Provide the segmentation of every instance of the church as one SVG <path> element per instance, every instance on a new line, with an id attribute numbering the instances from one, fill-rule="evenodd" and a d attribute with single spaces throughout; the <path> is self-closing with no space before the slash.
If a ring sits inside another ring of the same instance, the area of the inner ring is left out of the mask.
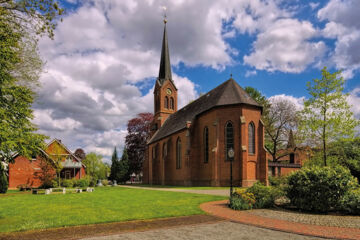
<path id="1" fill-rule="evenodd" d="M 148 140 L 145 159 L 143 167 L 143 182 L 148 184 L 167 185 L 200 186 L 230 186 L 230 164 L 232 164 L 233 185 L 247 187 L 259 180 L 267 185 L 268 173 L 268 164 L 266 158 L 266 152 L 264 148 L 264 126 L 261 120 L 262 107 L 243 90 L 233 78 L 231 78 L 189 104 L 178 110 L 177 105 L 177 89 L 172 77 L 166 25 L 166 20 L 164 20 L 164 29 L 159 74 L 154 86 L 154 118 L 151 128 L 150 140 Z M 228 153 L 231 148 L 234 152 L 233 156 Z"/>

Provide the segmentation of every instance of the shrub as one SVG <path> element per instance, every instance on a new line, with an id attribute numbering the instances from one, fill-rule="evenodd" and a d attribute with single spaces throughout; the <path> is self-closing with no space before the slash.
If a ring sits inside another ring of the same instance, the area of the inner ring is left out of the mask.
<path id="1" fill-rule="evenodd" d="M 247 193 L 252 193 L 255 197 L 255 202 L 253 207 L 256 208 L 268 208 L 273 206 L 274 204 L 275 197 L 274 195 L 275 191 L 272 191 L 271 187 L 264 186 L 262 183 L 258 182 L 257 181 L 254 185 L 246 190 Z"/>
<path id="2" fill-rule="evenodd" d="M 58 180 L 57 179 L 53 179 L 52 182 L 52 187 L 54 188 L 58 188 L 59 187 Z"/>
<path id="3" fill-rule="evenodd" d="M 340 209 L 341 210 L 347 213 L 356 215 L 360 215 L 360 189 L 356 189 L 358 190 L 351 190 L 345 193 L 345 194 L 341 200 L 340 203 L 341 204 Z"/>
<path id="4" fill-rule="evenodd" d="M 247 210 L 252 209 L 253 205 L 255 202 L 255 197 L 252 193 L 248 193 L 240 190 L 241 191 L 236 191 L 230 199 L 230 208 L 234 209 L 235 210 Z"/>
<path id="5" fill-rule="evenodd" d="M 101 181 L 103 186 L 107 186 L 108 184 L 108 180 L 103 180 Z"/>
<path id="6" fill-rule="evenodd" d="M 61 187 L 65 187 L 69 188 L 73 187 L 74 183 L 72 179 L 67 179 L 63 180 L 61 184 L 63 186 Z"/>
<path id="7" fill-rule="evenodd" d="M 8 188 L 8 183 L 7 178 L 4 172 L 2 171 L 1 166 L 0 167 L 0 193 L 6 193 Z M 0 161 L 0 165 L 3 164 Z"/>
<path id="8" fill-rule="evenodd" d="M 287 196 L 290 200 L 291 204 L 302 210 L 309 211 L 326 212 L 335 208 L 338 207 L 340 200 L 348 190 L 354 188 L 358 183 L 350 173 L 349 170 L 339 166 L 333 168 L 325 167 L 316 167 L 307 168 L 291 173 L 288 177 Z"/>
<path id="9" fill-rule="evenodd" d="M 286 184 L 287 180 L 287 178 L 283 176 L 269 176 L 269 178 L 268 178 L 270 186 L 279 187 L 282 185 Z"/>
<path id="10" fill-rule="evenodd" d="M 86 177 L 81 179 L 80 179 L 76 181 L 76 186 L 78 187 L 82 187 L 80 188 L 85 187 L 89 187 L 90 179 Z"/>

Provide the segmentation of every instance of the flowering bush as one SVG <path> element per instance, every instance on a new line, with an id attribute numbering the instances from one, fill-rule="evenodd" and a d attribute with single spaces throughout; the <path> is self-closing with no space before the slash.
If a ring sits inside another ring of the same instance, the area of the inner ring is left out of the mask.
<path id="1" fill-rule="evenodd" d="M 241 190 L 243 189 L 239 190 L 236 190 L 232 197 L 230 199 L 230 208 L 234 209 L 235 210 L 247 210 L 252 209 L 255 202 L 255 196 L 251 193 L 245 192 L 245 190 Z"/>

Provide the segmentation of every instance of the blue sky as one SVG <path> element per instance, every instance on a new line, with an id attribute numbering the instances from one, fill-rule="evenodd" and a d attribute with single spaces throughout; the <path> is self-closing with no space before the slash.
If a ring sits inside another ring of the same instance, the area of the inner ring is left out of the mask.
<path id="1" fill-rule="evenodd" d="M 110 156 L 114 146 L 123 148 L 127 121 L 140 112 L 153 111 L 152 88 L 158 73 L 163 26 L 162 20 L 163 6 L 167 6 L 169 47 L 174 80 L 179 90 L 179 101 L 180 107 L 197 98 L 199 94 L 209 91 L 229 78 L 231 74 L 242 87 L 249 86 L 256 88 L 269 98 L 285 98 L 301 108 L 303 99 L 308 97 L 306 89 L 306 82 L 321 77 L 320 70 L 326 65 L 331 72 L 341 69 L 346 80 L 345 89 L 350 95 L 348 99 L 356 116 L 360 118 L 360 16 L 358 12 L 360 1 L 352 0 L 295 1 L 275 0 L 226 0 L 222 1 L 210 0 L 179 0 L 175 1 L 157 0 L 88 0 L 84 1 L 69 0 L 60 2 L 67 12 L 55 31 L 55 40 L 41 39 L 39 46 L 42 57 L 47 62 L 45 70 L 40 79 L 42 86 L 38 91 L 39 98 L 34 106 L 36 123 L 41 131 L 52 138 L 59 138 L 72 149 L 82 147 L 88 152 L 96 152 L 106 157 Z"/>

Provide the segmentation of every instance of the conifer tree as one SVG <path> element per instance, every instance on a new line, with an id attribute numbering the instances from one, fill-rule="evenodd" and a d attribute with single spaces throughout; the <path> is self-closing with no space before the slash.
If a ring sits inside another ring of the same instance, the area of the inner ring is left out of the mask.
<path id="1" fill-rule="evenodd" d="M 115 146 L 112 156 L 111 161 L 110 179 L 111 180 L 117 180 L 116 177 L 116 173 L 118 168 L 119 162 L 118 156 L 117 154 L 117 150 Z"/>

